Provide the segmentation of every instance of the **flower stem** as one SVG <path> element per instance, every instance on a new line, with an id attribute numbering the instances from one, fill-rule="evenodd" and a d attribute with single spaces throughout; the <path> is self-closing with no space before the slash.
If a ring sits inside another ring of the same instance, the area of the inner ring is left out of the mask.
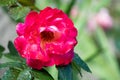
<path id="1" fill-rule="evenodd" d="M 104 51 L 100 49 L 97 51 L 85 60 L 87 62 L 89 62 L 95 58 L 103 52 Z"/>
<path id="2" fill-rule="evenodd" d="M 71 0 L 71 2 L 68 6 L 67 11 L 66 9 L 66 13 L 69 17 L 71 9 L 74 4 L 75 4 L 76 0 Z"/>

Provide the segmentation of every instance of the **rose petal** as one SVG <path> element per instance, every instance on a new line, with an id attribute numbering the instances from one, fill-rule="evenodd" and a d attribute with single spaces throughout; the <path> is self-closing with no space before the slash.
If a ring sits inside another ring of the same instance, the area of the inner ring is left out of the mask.
<path id="1" fill-rule="evenodd" d="M 38 17 L 38 13 L 34 11 L 32 11 L 26 16 L 25 20 L 25 24 L 28 25 L 32 26 L 30 25 L 34 24 Z"/>
<path id="2" fill-rule="evenodd" d="M 26 56 L 27 58 L 27 54 L 25 54 L 26 52 L 27 41 L 26 40 L 24 37 L 25 36 L 19 36 L 21 37 L 17 37 L 14 42 L 15 47 L 21 56 L 25 58 Z"/>
<path id="3" fill-rule="evenodd" d="M 53 57 L 54 60 L 56 65 L 66 65 L 70 63 L 71 62 L 74 55 L 74 54 L 73 50 L 71 50 L 67 53 L 62 55 L 60 54 L 54 54 Z"/>
<path id="4" fill-rule="evenodd" d="M 18 23 L 16 27 L 17 34 L 20 36 L 24 34 L 24 30 L 26 26 L 25 27 L 23 23 Z"/>

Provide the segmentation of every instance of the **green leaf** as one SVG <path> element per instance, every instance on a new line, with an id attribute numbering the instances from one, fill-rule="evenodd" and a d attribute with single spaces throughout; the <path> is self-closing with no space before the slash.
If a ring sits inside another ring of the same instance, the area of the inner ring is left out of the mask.
<path id="1" fill-rule="evenodd" d="M 6 49 L 4 47 L 0 45 L 0 58 L 1 58 L 3 54 L 1 53 Z"/>
<path id="2" fill-rule="evenodd" d="M 69 64 L 69 65 L 61 67 L 58 67 L 58 71 L 59 71 L 58 75 L 58 79 L 61 80 L 73 80 L 73 76 L 71 64 Z"/>
<path id="3" fill-rule="evenodd" d="M 82 75 L 81 70 L 78 66 L 77 68 L 76 65 L 72 63 L 72 68 L 73 76 L 73 80 L 81 80 Z"/>
<path id="4" fill-rule="evenodd" d="M 0 6 L 9 6 L 13 5 L 18 1 L 16 0 L 0 0 Z"/>
<path id="5" fill-rule="evenodd" d="M 33 69 L 31 72 L 31 73 L 34 78 L 34 80 L 55 80 L 44 70 L 39 70 L 41 71 L 35 70 Z"/>
<path id="6" fill-rule="evenodd" d="M 8 62 L 4 63 L 0 63 L 0 70 L 1 68 L 10 67 L 21 67 L 19 68 L 23 67 L 21 63 L 19 62 Z"/>
<path id="7" fill-rule="evenodd" d="M 24 6 L 33 6 L 35 1 L 36 0 L 18 0 L 18 2 Z"/>
<path id="8" fill-rule="evenodd" d="M 39 10 L 35 5 L 35 0 L 18 0 L 19 3 L 23 6 L 31 8 L 33 10 Z"/>
<path id="9" fill-rule="evenodd" d="M 14 48 L 14 44 L 10 41 L 8 43 L 8 48 L 10 53 L 6 54 L 4 54 L 4 56 L 15 61 L 24 61 L 24 59 L 19 56 L 17 51 L 15 47 Z"/>
<path id="10" fill-rule="evenodd" d="M 18 76 L 17 80 L 32 80 L 32 75 L 30 74 L 30 70 L 28 69 L 26 69 L 21 72 L 20 73 Z"/>
<path id="11" fill-rule="evenodd" d="M 20 71 L 17 69 L 11 68 L 6 71 L 1 79 L 2 80 L 17 80 L 17 77 Z"/>
<path id="12" fill-rule="evenodd" d="M 30 8 L 26 7 L 16 7 L 14 8 L 10 8 L 10 12 L 9 10 L 10 15 L 14 20 L 18 21 L 19 20 L 23 21 L 25 17 L 30 10 Z"/>
<path id="13" fill-rule="evenodd" d="M 80 75 L 82 78 L 81 67 L 79 67 L 73 60 L 72 64 L 72 68 L 73 70 L 77 70 L 77 71 Z"/>
<path id="14" fill-rule="evenodd" d="M 51 67 L 45 67 L 44 69 L 52 76 L 54 80 L 58 80 L 58 71 L 55 65 Z"/>
<path id="15" fill-rule="evenodd" d="M 6 53 L 8 54 L 4 54 L 4 57 L 8 58 L 14 61 L 26 62 L 25 61 L 25 59 L 19 56 L 20 55 L 16 56 L 11 55 L 11 53 Z"/>
<path id="16" fill-rule="evenodd" d="M 0 52 L 2 52 L 6 49 L 4 47 L 0 45 Z"/>
<path id="17" fill-rule="evenodd" d="M 88 72 L 92 72 L 91 71 L 88 66 L 78 55 L 79 54 L 75 54 L 74 58 L 73 59 L 74 63 L 80 67 L 81 68 Z"/>
<path id="18" fill-rule="evenodd" d="M 14 46 L 14 45 L 10 40 L 8 43 L 8 48 L 11 54 L 15 56 L 18 56 L 18 53 Z"/>

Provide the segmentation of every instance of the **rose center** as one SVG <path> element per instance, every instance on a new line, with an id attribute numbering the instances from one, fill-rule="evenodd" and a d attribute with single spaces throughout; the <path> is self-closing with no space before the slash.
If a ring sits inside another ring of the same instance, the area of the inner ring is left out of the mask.
<path id="1" fill-rule="evenodd" d="M 47 41 L 48 42 L 52 40 L 53 38 L 54 40 L 54 33 L 50 31 L 44 31 L 40 33 L 40 36 L 43 41 Z"/>

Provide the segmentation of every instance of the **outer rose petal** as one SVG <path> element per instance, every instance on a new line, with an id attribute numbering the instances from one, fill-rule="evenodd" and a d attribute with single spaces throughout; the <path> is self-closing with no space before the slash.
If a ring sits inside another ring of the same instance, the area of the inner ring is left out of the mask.
<path id="1" fill-rule="evenodd" d="M 34 11 L 31 11 L 27 16 L 25 19 L 25 23 L 26 25 L 30 25 L 30 27 L 33 23 L 34 24 L 38 17 L 38 13 Z"/>
<path id="2" fill-rule="evenodd" d="M 54 65 L 54 62 L 52 61 L 51 60 L 46 62 L 38 59 L 27 59 L 27 64 L 33 68 L 38 69 L 38 70 L 45 66 L 50 66 Z"/>
<path id="3" fill-rule="evenodd" d="M 56 65 L 66 65 L 70 63 L 71 62 L 74 55 L 74 54 L 73 50 L 69 51 L 68 53 L 64 54 L 60 55 L 62 54 L 54 54 L 53 57 L 54 60 Z"/>
<path id="4" fill-rule="evenodd" d="M 53 17 L 54 16 L 56 16 L 54 15 L 60 11 L 61 10 L 55 9 L 57 8 L 53 9 L 49 7 L 48 7 L 46 8 L 45 9 L 40 11 L 40 15 L 38 16 L 43 17 L 45 17 L 43 19 L 47 20 Z"/>
<path id="5" fill-rule="evenodd" d="M 25 58 L 27 55 L 23 53 L 27 52 L 26 51 L 25 48 L 26 50 L 27 43 L 25 38 L 23 37 L 25 36 L 19 36 L 21 37 L 17 37 L 14 42 L 15 47 L 20 54 L 21 56 Z"/>
<path id="6" fill-rule="evenodd" d="M 67 29 L 65 34 L 69 34 L 66 36 L 70 36 L 67 38 L 71 38 L 71 36 L 73 40 L 77 35 L 77 30 L 74 28 L 70 28 L 72 29 Z"/>
<path id="7" fill-rule="evenodd" d="M 42 68 L 44 65 L 42 61 L 34 59 L 27 59 L 27 64 L 33 68 L 38 69 L 38 70 Z"/>
<path id="8" fill-rule="evenodd" d="M 16 27 L 17 34 L 20 36 L 24 34 L 24 30 L 26 26 L 22 23 L 18 23 Z"/>

